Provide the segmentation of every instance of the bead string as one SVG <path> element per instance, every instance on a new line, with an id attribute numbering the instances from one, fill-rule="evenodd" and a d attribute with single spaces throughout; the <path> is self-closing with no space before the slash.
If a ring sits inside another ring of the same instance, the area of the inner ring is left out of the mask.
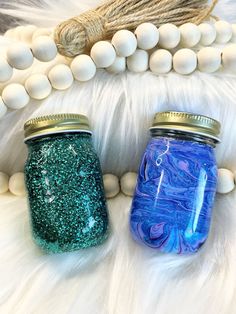
<path id="1" fill-rule="evenodd" d="M 171 49 L 175 48 L 180 44 L 182 47 L 191 48 L 199 44 L 205 46 L 212 45 L 214 42 L 220 44 L 226 44 L 232 39 L 236 39 L 236 24 L 231 24 L 224 21 L 218 21 L 214 24 L 204 23 L 197 25 L 190 23 L 183 24 L 179 28 L 170 23 L 162 25 L 159 29 L 154 25 L 150 23 L 142 23 L 135 31 L 136 38 L 130 34 L 131 32 L 124 34 L 127 38 L 124 39 L 133 41 L 134 45 L 141 49 L 148 50 L 154 48 L 158 43 L 162 48 Z M 36 59 L 45 62 L 53 60 L 56 56 L 55 53 L 55 44 L 52 38 L 52 30 L 44 28 L 38 28 L 32 25 L 28 25 L 26 26 L 19 26 L 6 32 L 4 36 L 9 38 L 13 38 L 19 41 L 24 41 L 29 44 L 32 44 L 32 47 L 22 45 L 22 50 L 15 51 L 16 46 L 14 45 L 9 48 L 7 54 L 7 58 L 10 66 L 17 69 L 28 69 L 31 65 L 28 59 L 32 59 L 32 53 Z M 118 39 L 118 42 L 122 33 L 118 31 L 113 37 L 112 41 L 115 45 Z M 38 42 L 37 38 L 43 36 L 46 43 L 42 40 Z M 22 58 L 29 62 L 27 62 L 21 66 Z M 119 47 L 114 47 L 118 49 L 117 53 L 119 56 Z M 43 43 L 43 47 L 39 48 L 38 46 Z M 17 58 L 12 58 L 13 54 Z M 134 52 L 136 47 L 133 52 L 131 48 L 131 54 Z M 128 55 L 124 55 L 126 58 L 129 54 Z"/>
<path id="2" fill-rule="evenodd" d="M 96 8 L 85 12 L 77 16 L 62 22 L 55 28 L 54 35 L 58 48 L 62 55 L 72 57 L 90 50 L 97 41 L 110 39 L 119 30 L 124 29 L 133 30 L 137 28 L 140 23 L 151 22 L 158 27 L 167 23 L 173 22 L 177 25 L 181 25 L 188 22 L 199 24 L 210 17 L 213 9 L 219 0 L 211 0 L 210 3 L 206 0 L 117 0 L 110 0 L 102 4 Z"/>
<path id="3" fill-rule="evenodd" d="M 191 48 L 197 45 L 205 46 L 214 43 L 225 44 L 236 39 L 236 25 L 223 21 L 218 21 L 214 24 L 203 23 L 198 26 L 191 23 L 184 24 L 178 28 L 172 24 L 164 24 L 159 29 L 151 23 L 144 23 L 137 27 L 134 33 L 127 30 L 120 30 L 113 37 L 111 41 L 100 41 L 94 44 L 89 55 L 79 55 L 73 59 L 69 66 L 65 64 L 57 64 L 47 74 L 33 74 L 25 81 L 24 85 L 16 83 L 11 83 L 4 88 L 0 100 L 0 118 L 6 114 L 8 108 L 14 110 L 24 108 L 31 99 L 41 100 L 49 96 L 53 88 L 57 90 L 64 90 L 70 87 L 75 79 L 81 82 L 88 81 L 95 76 L 97 68 L 103 68 L 112 73 L 119 73 L 125 71 L 127 67 L 130 72 L 143 72 L 149 69 L 155 74 L 166 74 L 172 70 L 183 75 L 189 75 L 197 69 L 202 72 L 211 73 L 218 71 L 222 66 L 236 72 L 236 44 L 232 44 L 221 49 L 212 47 L 203 47 L 196 54 Z M 21 39 L 32 43 L 29 45 L 16 43 L 10 46 L 6 54 L 7 59 L 0 59 L 0 82 L 8 81 L 13 74 L 13 68 L 21 70 L 29 68 L 32 64 L 35 58 L 43 62 L 52 61 L 57 55 L 57 47 L 50 34 L 51 30 L 43 29 L 37 29 L 33 26 L 28 26 L 17 28 L 6 33 L 7 37 L 16 35 Z M 169 51 L 177 47 L 182 47 L 173 54 Z M 152 50 L 157 47 L 156 51 Z"/>
<path id="4" fill-rule="evenodd" d="M 4 37 L 20 42 L 24 42 L 28 44 L 31 44 L 34 39 L 40 36 L 51 36 L 53 31 L 52 29 L 46 28 L 40 28 L 33 25 L 28 25 L 24 26 L 23 25 L 10 29 L 5 32 Z"/>
<path id="5" fill-rule="evenodd" d="M 132 197 L 134 193 L 135 188 L 137 179 L 137 173 L 132 172 L 128 172 L 123 175 L 120 179 L 116 176 L 112 174 L 107 174 L 103 175 L 104 188 L 106 197 L 108 199 L 112 198 L 118 195 L 121 191 L 124 195 Z M 6 174 L 0 171 L 0 194 L 3 194 L 9 191 L 14 195 L 18 196 L 22 196 L 26 195 L 26 191 L 24 177 L 24 173 L 20 172 L 14 174 L 10 177 Z M 217 193 L 222 194 L 227 194 L 231 192 L 235 189 L 236 183 L 236 174 L 229 170 L 221 167 L 218 171 L 218 180 Z"/>

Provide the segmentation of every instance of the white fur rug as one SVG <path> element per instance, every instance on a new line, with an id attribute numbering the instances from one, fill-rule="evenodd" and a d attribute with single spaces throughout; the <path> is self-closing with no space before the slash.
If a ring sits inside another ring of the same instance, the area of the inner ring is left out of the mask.
<path id="1" fill-rule="evenodd" d="M 26 199 L 14 197 L 9 194 L 0 196 L 0 313 L 7 314 L 56 313 L 105 314 L 232 314 L 236 312 L 236 192 L 223 196 L 217 196 L 209 239 L 199 253 L 188 257 L 161 254 L 138 245 L 131 240 L 128 228 L 128 218 L 131 199 L 121 195 L 108 202 L 113 231 L 111 237 L 103 246 L 75 253 L 48 256 L 43 254 L 32 242 L 29 227 Z M 94 143 L 100 157 L 104 173 L 110 172 L 120 176 L 127 171 L 137 171 L 140 158 L 149 137 L 148 130 L 155 112 L 172 109 L 190 111 L 211 116 L 222 121 L 222 144 L 217 147 L 217 159 L 219 167 L 225 167 L 236 171 L 236 77 L 226 73 L 220 73 L 213 75 L 198 73 L 185 77 L 172 73 L 165 76 L 156 77 L 150 73 L 138 74 L 126 73 L 116 76 L 100 71 L 93 80 L 87 83 L 75 82 L 72 88 L 65 92 L 55 92 L 47 99 L 41 102 L 32 101 L 25 109 L 10 113 L 0 122 L 0 170 L 11 174 L 17 171 L 22 171 L 27 149 L 23 143 L 23 123 L 29 118 L 47 113 L 72 112 L 84 113 L 88 115 L 94 130 Z M 23 18 L 28 22 L 44 27 L 54 27 L 57 23 L 100 3 L 95 0 L 45 0 L 37 8 L 37 0 L 23 0 L 11 10 L 0 11 Z M 221 0 L 214 13 L 230 21 L 236 21 L 236 0 Z M 46 71 L 52 64 L 44 66 L 36 62 L 30 72 Z M 0 37 L 0 47 L 2 54 L 10 42 L 4 37 Z M 16 72 L 15 81 L 22 81 L 29 75 L 29 71 L 23 71 L 20 78 Z M 12 6 L 17 1 L 11 1 Z"/>

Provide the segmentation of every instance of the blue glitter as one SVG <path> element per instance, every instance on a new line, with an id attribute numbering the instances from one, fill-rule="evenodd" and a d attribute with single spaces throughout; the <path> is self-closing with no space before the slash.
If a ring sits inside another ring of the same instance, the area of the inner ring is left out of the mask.
<path id="1" fill-rule="evenodd" d="M 157 137 L 150 140 L 144 155 L 141 164 L 135 193 L 131 209 L 130 224 L 131 232 L 134 239 L 152 248 L 165 252 L 171 252 L 181 254 L 193 253 L 197 251 L 206 240 L 208 235 L 211 219 L 211 213 L 216 191 L 217 177 L 217 168 L 214 153 L 214 149 L 210 145 L 189 140 L 175 139 L 167 137 Z"/>
<path id="2" fill-rule="evenodd" d="M 56 253 L 61 252 L 72 251 L 97 245 L 103 242 L 108 237 L 108 217 L 102 177 L 99 160 L 92 146 L 91 135 L 87 133 L 69 133 L 67 134 L 56 134 L 33 139 L 27 141 L 29 152 L 28 159 L 25 166 L 25 175 L 28 194 L 31 217 L 33 236 L 37 244 L 46 251 Z"/>

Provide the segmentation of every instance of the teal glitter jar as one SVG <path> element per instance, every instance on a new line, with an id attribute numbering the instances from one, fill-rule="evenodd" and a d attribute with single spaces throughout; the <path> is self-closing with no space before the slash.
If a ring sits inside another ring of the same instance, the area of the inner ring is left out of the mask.
<path id="1" fill-rule="evenodd" d="M 24 127 L 25 131 L 25 142 L 28 147 L 28 158 L 25 165 L 25 178 L 28 195 L 33 236 L 34 240 L 43 250 L 53 253 L 67 252 L 99 245 L 108 237 L 108 215 L 100 163 L 92 144 L 92 135 L 87 117 L 82 115 L 74 114 L 60 114 L 36 118 L 26 122 Z"/>

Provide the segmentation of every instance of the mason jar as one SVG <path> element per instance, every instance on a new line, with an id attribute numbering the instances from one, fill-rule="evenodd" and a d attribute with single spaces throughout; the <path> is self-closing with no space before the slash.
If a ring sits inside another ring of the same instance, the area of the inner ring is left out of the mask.
<path id="1" fill-rule="evenodd" d="M 214 152 L 214 148 L 219 141 L 220 122 L 205 116 L 183 112 L 168 111 L 156 114 L 153 125 L 150 129 L 152 137 L 148 144 L 143 156 L 138 176 L 137 184 L 131 208 L 130 227 L 133 238 L 137 241 L 159 251 L 181 254 L 195 253 L 207 239 L 209 231 L 217 183 L 217 166 Z"/>
<path id="2" fill-rule="evenodd" d="M 108 216 L 101 169 L 98 157 L 92 145 L 92 135 L 87 117 L 82 115 L 74 114 L 58 114 L 32 119 L 25 123 L 25 142 L 28 147 L 28 158 L 25 165 L 25 178 L 29 204 L 33 238 L 40 247 L 46 251 L 56 253 L 76 250 L 98 245 L 108 237 Z"/>

